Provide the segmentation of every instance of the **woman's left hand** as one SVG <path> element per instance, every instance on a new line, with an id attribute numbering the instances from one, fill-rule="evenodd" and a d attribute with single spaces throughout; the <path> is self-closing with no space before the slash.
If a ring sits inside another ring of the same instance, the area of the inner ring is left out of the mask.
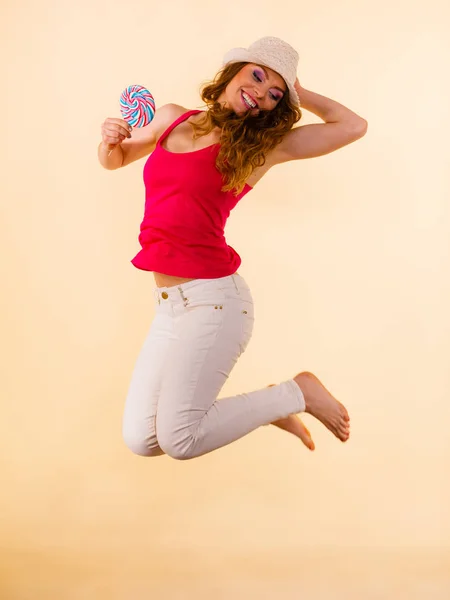
<path id="1" fill-rule="evenodd" d="M 300 84 L 298 77 L 297 76 L 295 83 L 294 82 L 294 87 L 298 94 L 302 91 L 303 88 L 302 87 Z"/>

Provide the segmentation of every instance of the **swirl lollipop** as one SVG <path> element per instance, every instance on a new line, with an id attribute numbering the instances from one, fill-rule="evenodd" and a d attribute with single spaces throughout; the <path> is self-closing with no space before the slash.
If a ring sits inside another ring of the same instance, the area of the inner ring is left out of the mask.
<path id="1" fill-rule="evenodd" d="M 120 99 L 120 108 L 123 119 L 129 123 L 133 127 L 143 127 L 150 123 L 154 117 L 155 111 L 155 102 L 153 96 L 145 87 L 138 85 L 130 85 L 122 93 Z M 111 149 L 108 156 L 112 153 Z"/>
<path id="2" fill-rule="evenodd" d="M 154 117 L 155 111 L 155 102 L 153 96 L 145 87 L 138 85 L 130 85 L 122 93 L 120 99 L 120 107 L 123 118 L 133 127 L 143 127 L 149 124 Z"/>

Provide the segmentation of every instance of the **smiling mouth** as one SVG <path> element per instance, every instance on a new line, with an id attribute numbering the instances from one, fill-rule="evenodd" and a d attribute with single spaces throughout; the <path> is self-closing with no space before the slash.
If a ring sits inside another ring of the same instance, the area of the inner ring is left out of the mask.
<path id="1" fill-rule="evenodd" d="M 248 109 L 257 109 L 258 105 L 246 92 L 242 91 L 241 94 L 244 104 Z"/>

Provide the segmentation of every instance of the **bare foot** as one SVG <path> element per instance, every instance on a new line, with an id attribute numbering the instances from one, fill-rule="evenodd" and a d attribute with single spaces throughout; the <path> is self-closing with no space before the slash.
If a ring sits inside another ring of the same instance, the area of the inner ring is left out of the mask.
<path id="1" fill-rule="evenodd" d="M 346 408 L 330 394 L 316 376 L 309 372 L 303 372 L 294 377 L 304 396 L 306 405 L 305 412 L 309 413 L 319 420 L 339 439 L 344 442 L 349 438 L 350 419 Z"/>
<path id="2" fill-rule="evenodd" d="M 273 422 L 272 425 L 273 425 L 283 430 L 291 433 L 300 439 L 308 449 L 309 448 L 312 452 L 315 448 L 315 446 L 310 434 L 310 433 L 301 420 L 297 415 L 292 414 L 287 417 Z M 272 384 L 267 387 L 271 387 L 276 384 Z"/>

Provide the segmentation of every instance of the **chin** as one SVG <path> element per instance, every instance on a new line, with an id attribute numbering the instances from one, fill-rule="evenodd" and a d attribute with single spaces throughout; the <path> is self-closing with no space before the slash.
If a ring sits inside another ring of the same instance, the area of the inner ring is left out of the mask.
<path id="1" fill-rule="evenodd" d="M 254 117 L 258 116 L 260 112 L 259 109 L 248 109 L 244 108 L 240 105 L 237 107 L 233 106 L 232 108 L 233 110 L 237 115 L 242 117 L 248 114 L 249 115 L 253 117 Z"/>
<path id="2" fill-rule="evenodd" d="M 238 108 L 231 104 L 226 107 L 227 108 L 228 108 L 233 111 L 233 112 L 236 116 L 241 117 L 245 116 L 246 113 L 247 112 L 240 107 Z"/>

